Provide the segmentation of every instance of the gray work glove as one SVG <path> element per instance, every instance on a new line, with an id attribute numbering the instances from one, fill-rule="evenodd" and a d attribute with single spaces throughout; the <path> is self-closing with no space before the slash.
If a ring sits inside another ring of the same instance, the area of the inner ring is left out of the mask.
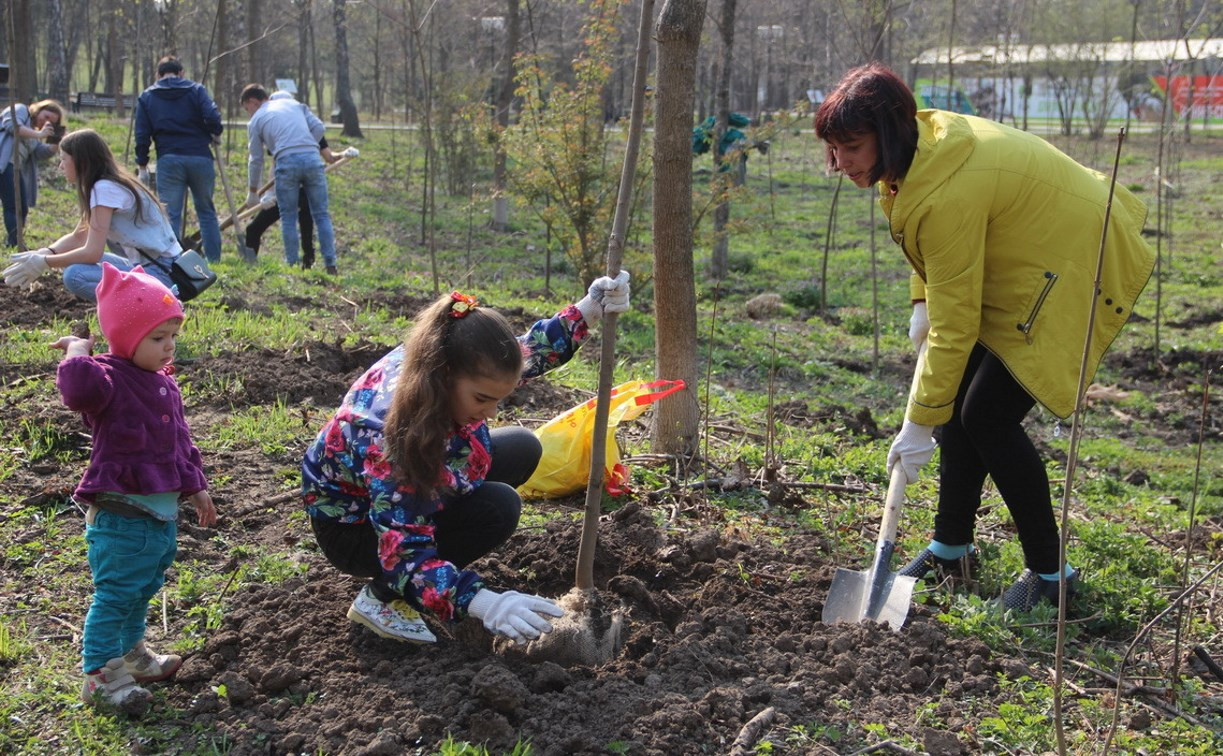
<path id="1" fill-rule="evenodd" d="M 907 486 L 918 481 L 920 468 L 930 460 L 937 445 L 932 437 L 933 426 L 917 424 L 905 419 L 901 430 L 892 443 L 887 458 L 886 468 L 889 479 L 895 465 L 900 464 L 905 474 Z"/>
<path id="2" fill-rule="evenodd" d="M 11 259 L 11 263 L 3 272 L 4 281 L 7 285 L 20 287 L 30 284 L 49 269 L 49 267 L 42 250 L 21 252 L 14 254 Z"/>
<path id="3" fill-rule="evenodd" d="M 499 593 L 483 588 L 475 596 L 467 608 L 470 615 L 483 621 L 485 628 L 492 632 L 509 638 L 520 645 L 537 638 L 553 629 L 552 625 L 542 616 L 561 617 L 565 612 L 551 600 L 537 596 L 511 591 Z"/>
<path id="4" fill-rule="evenodd" d="M 359 150 L 355 147 L 350 146 L 338 154 L 340 157 L 355 158 L 359 156 L 360 154 Z"/>
<path id="5" fill-rule="evenodd" d="M 913 306 L 912 314 L 910 319 L 908 335 L 916 351 L 920 351 L 921 344 L 925 341 L 928 336 L 931 327 L 926 302 L 915 302 Z"/>
<path id="6" fill-rule="evenodd" d="M 150 172 L 147 166 L 140 166 L 138 169 L 138 178 L 141 183 L 146 186 L 151 186 L 151 179 Z"/>
<path id="7" fill-rule="evenodd" d="M 576 304 L 588 324 L 596 323 L 604 312 L 619 313 L 629 310 L 630 295 L 629 272 L 622 270 L 614 279 L 607 276 L 601 276 L 592 282 L 585 297 Z"/>

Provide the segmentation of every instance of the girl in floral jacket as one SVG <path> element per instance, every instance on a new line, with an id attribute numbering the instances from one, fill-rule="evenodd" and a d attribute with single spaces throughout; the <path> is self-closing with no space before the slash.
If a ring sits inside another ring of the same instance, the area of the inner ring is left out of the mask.
<path id="1" fill-rule="evenodd" d="M 406 342 L 380 359 L 350 388 L 339 409 L 323 428 L 302 461 L 304 501 L 319 543 L 327 559 L 343 573 L 370 579 L 349 608 L 348 617 L 383 637 L 427 644 L 437 640 L 417 612 L 424 609 L 441 621 L 457 622 L 468 614 L 482 620 L 488 630 L 522 643 L 552 629 L 543 615 L 559 617 L 562 612 L 551 600 L 512 591 L 493 592 L 466 566 L 503 543 L 515 531 L 522 503 L 515 489 L 534 472 L 543 450 L 533 434 L 520 426 L 489 429 L 486 421 L 496 414 L 497 404 L 523 382 L 567 362 L 587 336 L 588 326 L 605 312 L 627 311 L 629 295 L 628 273 L 614 278 L 602 277 L 593 282 L 586 297 L 517 337 L 503 316 L 458 292 L 442 296 L 419 314 Z"/>

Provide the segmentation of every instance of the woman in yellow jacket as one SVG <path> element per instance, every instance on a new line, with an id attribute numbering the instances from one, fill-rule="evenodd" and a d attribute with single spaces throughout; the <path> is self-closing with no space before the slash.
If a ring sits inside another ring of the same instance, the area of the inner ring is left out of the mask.
<path id="1" fill-rule="evenodd" d="M 902 427 L 888 454 L 887 471 L 900 464 L 910 484 L 934 452 L 933 427 L 941 425 L 940 490 L 933 540 L 900 574 L 921 577 L 933 570 L 948 573 L 966 568 L 985 477 L 990 475 L 1013 516 L 1028 568 L 1002 596 L 1006 608 L 1027 610 L 1043 599 L 1057 602 L 1059 574 L 1065 573 L 1071 595 L 1078 580 L 1071 565 L 1059 563 L 1059 541 L 1044 464 L 1021 422 L 1037 401 L 1061 419 L 1073 413 L 1110 179 L 1077 163 L 1040 138 L 988 120 L 936 110 L 917 111 L 912 91 L 890 70 L 876 62 L 850 70 L 816 112 L 815 131 L 825 143 L 828 165 L 862 188 L 877 186 L 892 235 L 913 267 L 910 335 L 919 353 L 918 370 Z M 1139 235 L 1147 213 L 1143 204 L 1118 185 L 1111 210 L 1087 373 L 1088 380 L 1127 319 L 1154 266 L 1154 255 Z"/>

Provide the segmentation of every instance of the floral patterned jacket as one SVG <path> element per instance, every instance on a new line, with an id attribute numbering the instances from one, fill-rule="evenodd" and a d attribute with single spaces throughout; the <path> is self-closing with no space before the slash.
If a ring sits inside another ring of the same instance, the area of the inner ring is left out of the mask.
<path id="1" fill-rule="evenodd" d="M 352 524 L 369 522 L 377 533 L 384 585 L 444 621 L 462 620 L 475 593 L 484 587 L 479 575 L 437 557 L 434 516 L 449 500 L 468 494 L 482 484 L 491 464 L 490 431 L 484 422 L 458 427 L 448 439 L 443 475 L 447 485 L 432 499 L 421 499 L 411 488 L 397 483 L 391 462 L 384 455 L 384 423 L 405 352 L 401 344 L 375 363 L 348 391 L 339 409 L 320 432 L 302 460 L 302 492 L 308 514 L 313 518 Z M 588 326 L 576 306 L 570 306 L 551 318 L 538 321 L 519 339 L 524 349 L 523 383 L 567 362 L 588 335 Z"/>

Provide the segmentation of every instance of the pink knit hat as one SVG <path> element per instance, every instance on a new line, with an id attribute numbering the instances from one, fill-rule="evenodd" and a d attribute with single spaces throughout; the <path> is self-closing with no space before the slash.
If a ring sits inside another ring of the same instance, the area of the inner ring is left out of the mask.
<path id="1" fill-rule="evenodd" d="M 102 262 L 102 279 L 96 290 L 98 307 L 97 312 L 100 327 L 110 346 L 110 353 L 125 359 L 131 359 L 138 345 L 153 329 L 170 319 L 184 317 L 184 312 L 180 302 L 165 285 L 138 266 L 127 272 L 122 271 L 107 262 Z"/>

